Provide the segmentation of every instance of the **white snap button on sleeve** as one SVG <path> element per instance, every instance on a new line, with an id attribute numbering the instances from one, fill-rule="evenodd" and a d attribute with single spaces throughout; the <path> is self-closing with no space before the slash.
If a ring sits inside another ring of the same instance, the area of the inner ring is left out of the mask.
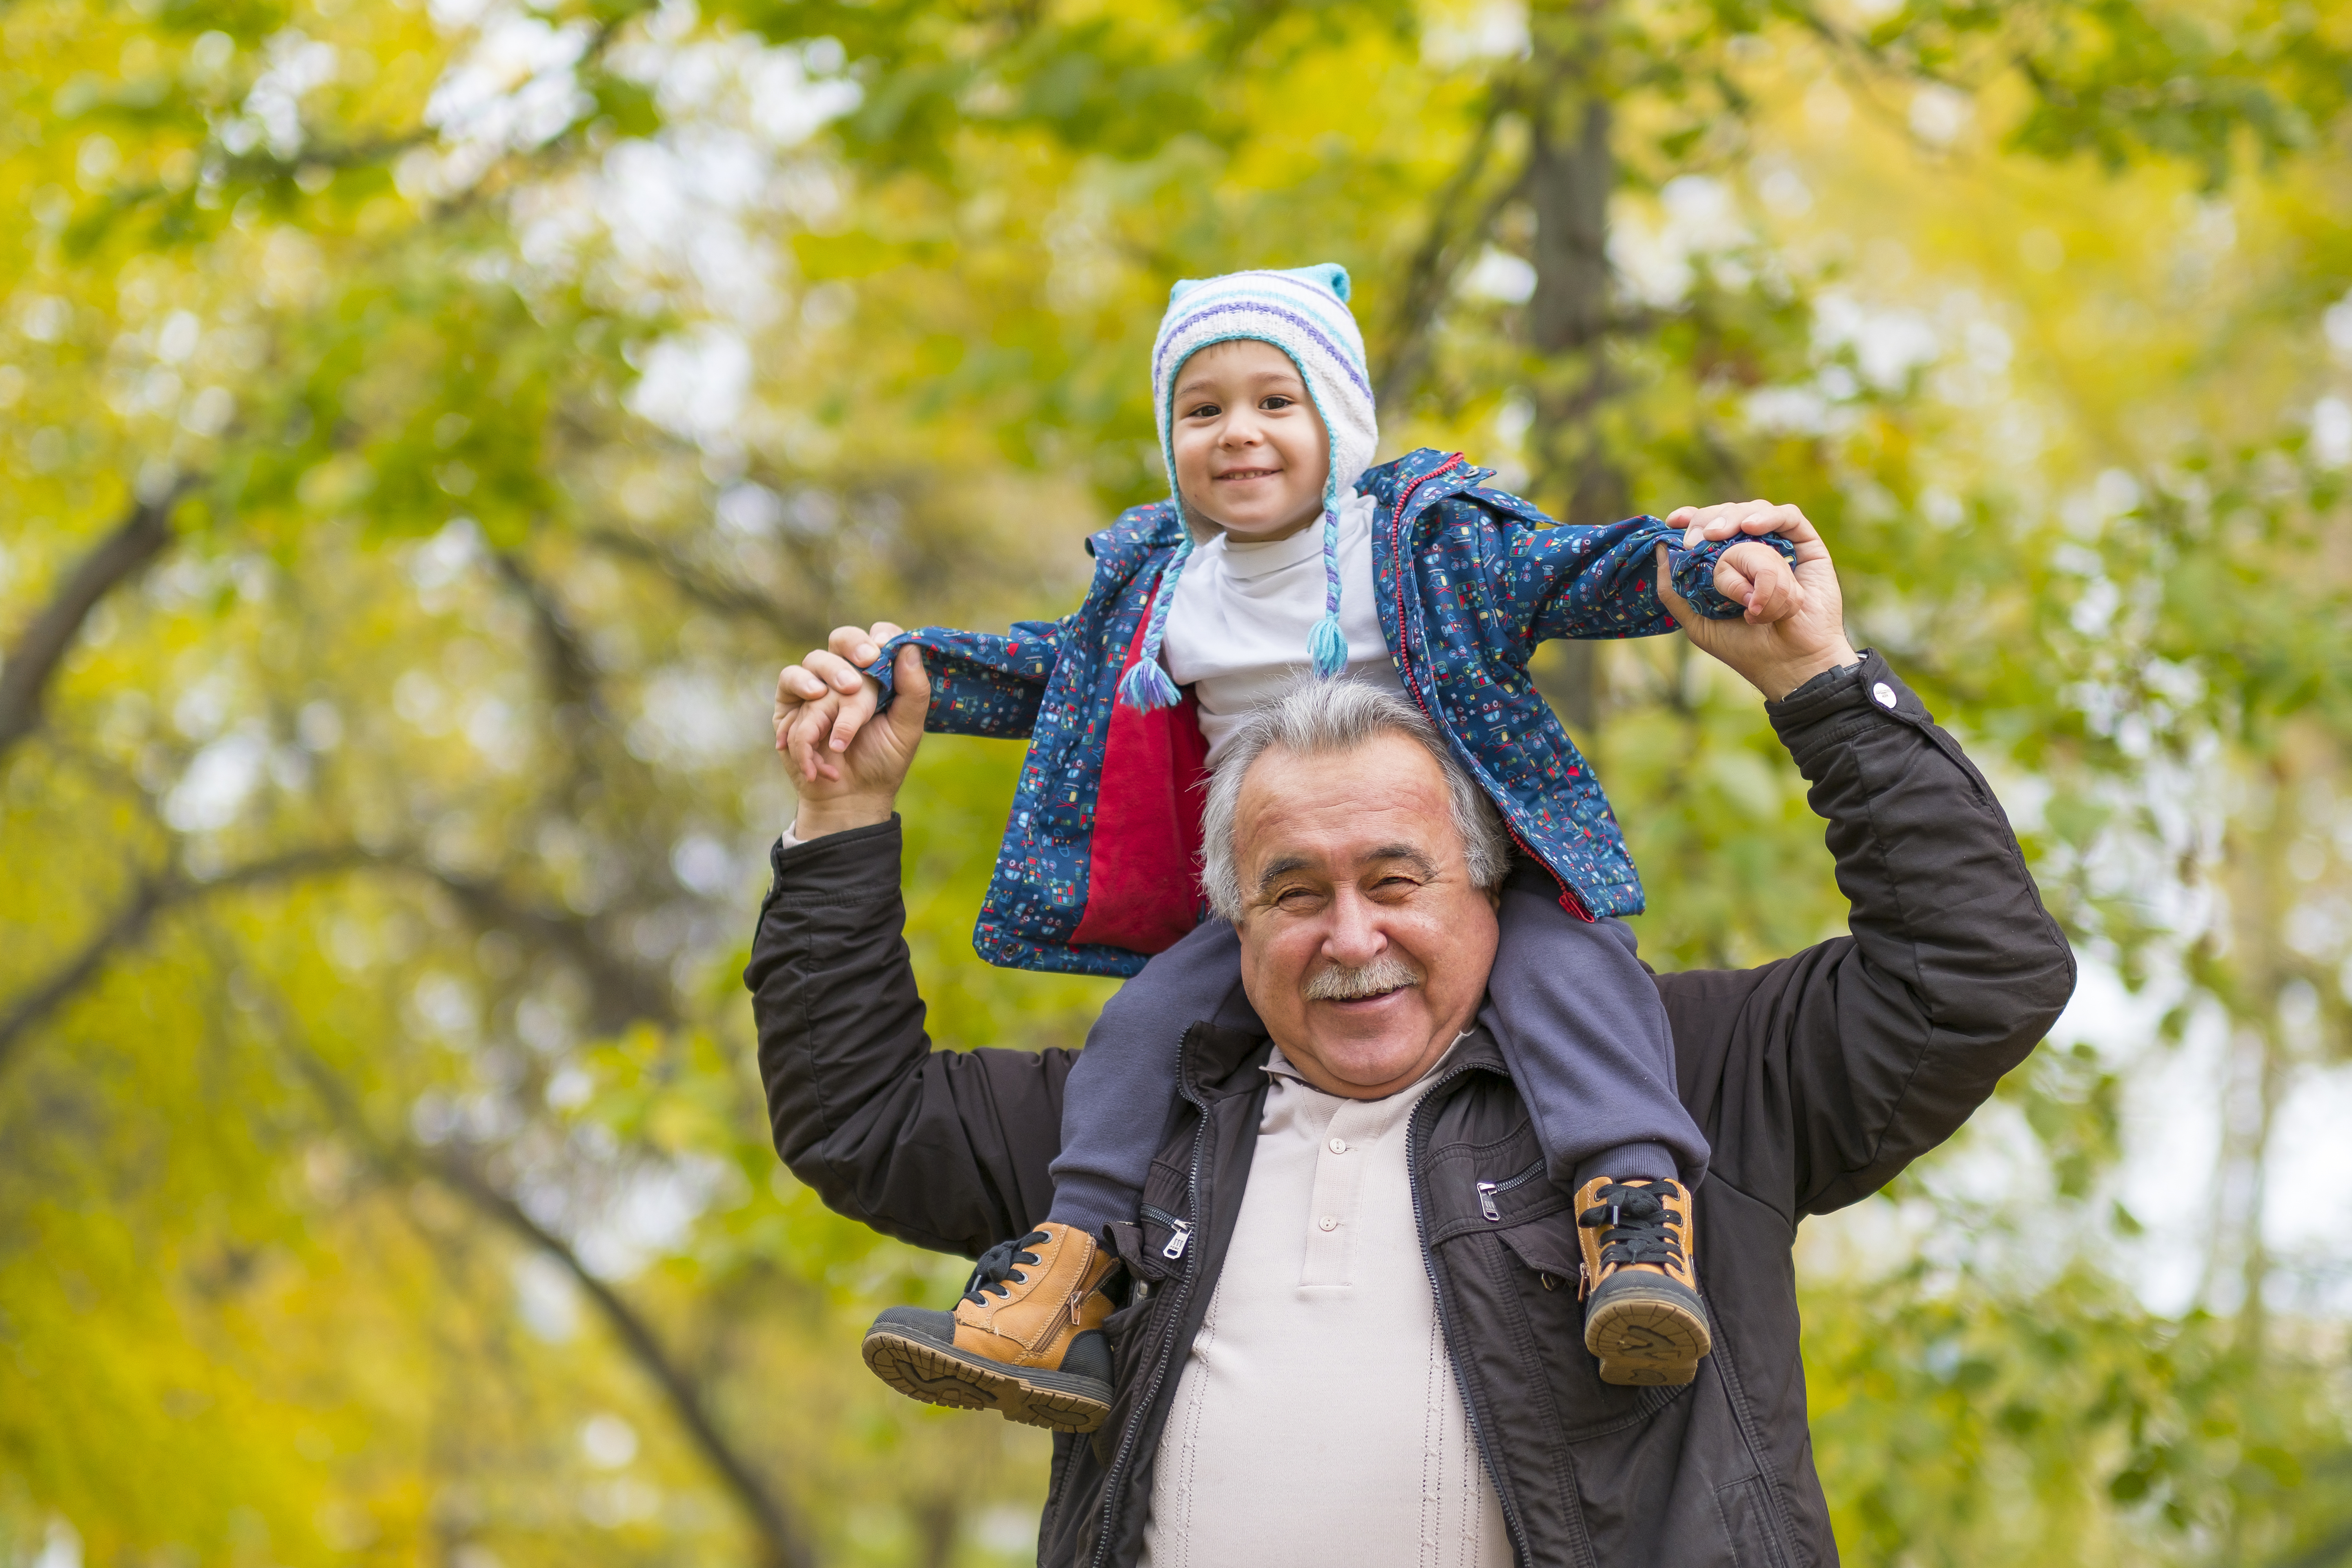
<path id="1" fill-rule="evenodd" d="M 1896 706 L 1897 699 L 1895 694 L 1889 685 L 1882 681 L 1874 684 L 1872 693 L 1874 698 L 1882 707 L 1892 709 Z"/>

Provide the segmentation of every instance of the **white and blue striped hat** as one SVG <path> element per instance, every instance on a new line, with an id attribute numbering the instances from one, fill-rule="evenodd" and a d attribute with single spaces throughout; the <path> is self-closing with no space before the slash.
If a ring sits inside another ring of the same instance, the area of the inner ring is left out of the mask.
<path id="1" fill-rule="evenodd" d="M 1329 463 L 1324 494 L 1323 544 L 1327 612 L 1310 631 L 1308 655 L 1316 673 L 1328 679 L 1345 668 L 1348 650 L 1339 618 L 1340 584 L 1337 560 L 1339 505 L 1371 461 L 1378 441 L 1376 410 L 1360 333 L 1349 308 L 1349 280 L 1344 267 L 1327 263 L 1288 270 L 1260 269 L 1175 283 L 1153 346 L 1152 378 L 1158 430 L 1180 517 L 1183 513 L 1172 446 L 1173 393 L 1177 374 L 1194 353 L 1213 343 L 1240 339 L 1270 342 L 1293 360 L 1329 437 Z M 1139 661 L 1121 685 L 1121 696 L 1133 707 L 1145 710 L 1176 704 L 1179 694 L 1159 662 L 1164 626 L 1179 577 L 1192 547 L 1189 528 L 1161 574 Z"/>

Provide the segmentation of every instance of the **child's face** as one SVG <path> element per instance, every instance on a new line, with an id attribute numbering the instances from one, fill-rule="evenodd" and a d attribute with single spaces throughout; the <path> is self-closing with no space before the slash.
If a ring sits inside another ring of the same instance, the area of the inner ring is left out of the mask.
<path id="1" fill-rule="evenodd" d="M 1189 509 L 1240 539 L 1257 541 L 1284 538 L 1319 519 L 1329 459 L 1327 432 L 1293 362 L 1279 348 L 1257 340 L 1228 340 L 1195 352 L 1179 371 L 1173 395 L 1172 442 L 1179 489 Z"/>

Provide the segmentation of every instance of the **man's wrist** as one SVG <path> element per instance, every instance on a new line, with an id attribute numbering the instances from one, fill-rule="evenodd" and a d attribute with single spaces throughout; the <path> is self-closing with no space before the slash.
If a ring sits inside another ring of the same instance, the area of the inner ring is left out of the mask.
<path id="1" fill-rule="evenodd" d="M 1809 681 L 1832 671 L 1859 664 L 1861 657 L 1843 637 L 1832 646 L 1807 658 L 1775 664 L 1750 678 L 1768 700 L 1780 701 Z"/>
<path id="2" fill-rule="evenodd" d="M 1849 681 L 1863 668 L 1858 658 L 1854 662 L 1837 666 L 1804 680 L 1780 698 L 1773 700 L 1774 706 L 1784 707 L 1804 703 L 1816 695 L 1825 695 L 1837 689 L 1843 682 Z"/>
<path id="3" fill-rule="evenodd" d="M 790 831 L 796 841 L 805 843 L 828 835 L 887 823 L 893 815 L 896 801 L 890 796 L 855 795 L 824 799 L 802 798 Z"/>

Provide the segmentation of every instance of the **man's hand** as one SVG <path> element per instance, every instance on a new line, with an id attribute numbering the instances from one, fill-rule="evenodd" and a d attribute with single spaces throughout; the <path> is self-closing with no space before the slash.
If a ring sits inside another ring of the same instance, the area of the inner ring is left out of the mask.
<path id="1" fill-rule="evenodd" d="M 869 630 L 849 626 L 835 628 L 826 649 L 813 650 L 803 663 L 787 667 L 779 676 L 774 715 L 777 750 L 790 755 L 797 783 L 803 785 L 841 777 L 833 757 L 844 752 L 879 706 L 879 683 L 863 672 L 879 657 L 879 645 L 902 630 L 891 622 L 877 622 Z"/>
<path id="2" fill-rule="evenodd" d="M 931 689 L 919 647 L 901 647 L 892 667 L 897 698 L 879 721 L 871 723 L 879 686 L 849 661 L 863 653 L 865 664 L 878 657 L 878 644 L 900 631 L 896 626 L 878 622 L 867 632 L 846 626 L 833 633 L 831 649 L 813 651 L 803 665 L 791 666 L 780 674 L 776 705 L 777 749 L 791 758 L 800 801 L 793 835 L 803 842 L 824 835 L 887 821 L 921 738 Z"/>
<path id="3" fill-rule="evenodd" d="M 1665 546 L 1658 546 L 1658 595 L 1693 644 L 1733 668 L 1771 700 L 1780 700 L 1819 673 L 1855 662 L 1858 658 L 1844 635 L 1842 595 L 1827 549 L 1814 527 L 1798 508 L 1755 500 L 1698 509 L 1680 508 L 1665 521 L 1685 526 L 1685 545 L 1738 535 L 1782 534 L 1796 549 L 1793 574 L 1766 546 L 1735 546 L 1717 567 L 1717 588 L 1737 600 L 1742 596 L 1725 584 L 1726 571 L 1747 577 L 1751 548 L 1770 554 L 1787 580 L 1774 584 L 1762 616 L 1757 605 L 1769 578 L 1751 578 L 1748 615 L 1741 620 L 1715 621 L 1700 616 L 1672 587 Z"/>

